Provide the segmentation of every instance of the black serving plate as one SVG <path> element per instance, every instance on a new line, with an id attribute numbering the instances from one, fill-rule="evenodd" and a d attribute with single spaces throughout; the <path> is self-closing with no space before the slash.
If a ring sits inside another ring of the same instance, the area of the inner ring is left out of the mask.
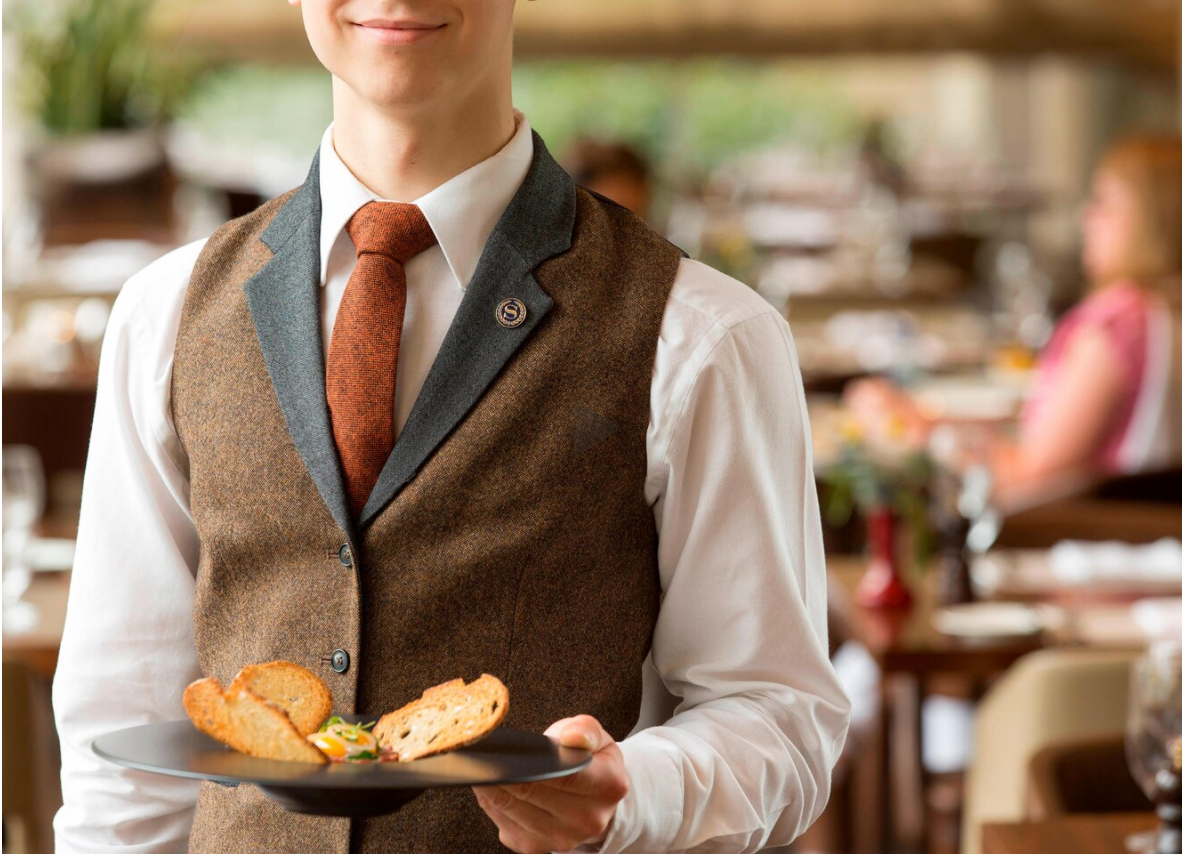
<path id="1" fill-rule="evenodd" d="M 591 763 L 590 751 L 562 747 L 544 735 L 500 727 L 476 744 L 455 751 L 410 762 L 332 763 L 326 765 L 261 759 L 235 751 L 199 732 L 188 719 L 133 727 L 97 738 L 92 749 L 102 758 L 133 769 L 172 776 L 212 781 L 226 785 L 252 784 L 283 808 L 299 813 L 333 816 L 362 816 L 392 813 L 428 788 L 521 783 L 557 778 L 575 773 Z M 375 721 L 373 716 L 342 715 L 350 723 Z"/>

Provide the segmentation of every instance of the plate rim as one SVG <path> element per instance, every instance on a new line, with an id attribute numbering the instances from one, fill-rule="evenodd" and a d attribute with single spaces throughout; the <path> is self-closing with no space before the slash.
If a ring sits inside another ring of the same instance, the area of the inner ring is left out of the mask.
<path id="1" fill-rule="evenodd" d="M 985 601 L 954 604 L 940 607 L 932 615 L 932 622 L 937 631 L 952 637 L 977 638 L 996 638 L 1031 637 L 1045 630 L 1047 626 L 1045 615 L 1041 613 L 1040 609 L 1027 603 Z M 981 613 L 987 610 L 1016 613 L 1021 612 L 1030 619 L 1022 628 L 1011 625 L 999 631 L 981 631 L 974 629 L 965 630 L 965 624 L 957 626 L 954 620 L 951 626 L 944 618 L 949 615 Z"/>
<path id="2" fill-rule="evenodd" d="M 372 773 L 387 774 L 400 763 L 379 763 L 360 765 L 290 763 L 283 760 L 268 760 L 235 751 L 198 730 L 189 719 L 184 718 L 125 727 L 96 737 L 91 744 L 91 751 L 105 761 L 133 770 L 178 778 L 215 782 L 221 784 L 248 784 L 261 787 L 321 791 L 392 790 L 420 790 L 481 785 L 504 785 L 542 781 L 571 775 L 589 767 L 593 756 L 592 752 L 554 744 L 560 754 L 586 753 L 575 765 L 555 770 L 517 776 L 510 780 L 479 782 L 449 781 L 417 784 L 412 780 L 401 780 L 402 785 L 379 786 L 363 785 L 352 787 L 338 783 L 330 785 L 316 785 L 315 781 L 331 773 L 338 777 L 342 774 Z M 261 775 L 232 775 L 177 768 L 120 757 L 103 748 L 99 743 L 113 736 L 121 736 L 137 730 L 158 730 L 164 727 L 182 728 L 184 724 L 214 745 L 222 746 L 247 760 L 288 765 L 309 765 L 309 774 L 278 778 Z M 546 735 L 516 728 L 499 726 L 488 735 L 500 732 L 537 739 L 547 739 Z M 456 754 L 477 746 L 478 742 L 470 746 L 439 754 L 438 758 Z M 361 715 L 341 716 L 367 719 L 375 716 Z M 425 757 L 413 762 L 428 762 L 436 757 Z M 390 770 L 378 771 L 382 767 Z"/>

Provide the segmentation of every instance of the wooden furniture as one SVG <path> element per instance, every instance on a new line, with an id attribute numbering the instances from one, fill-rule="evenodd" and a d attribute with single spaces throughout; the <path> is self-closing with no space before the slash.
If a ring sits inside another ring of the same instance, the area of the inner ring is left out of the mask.
<path id="1" fill-rule="evenodd" d="M 911 675 L 950 673 L 980 677 L 994 676 L 1003 671 L 1020 657 L 1045 645 L 1039 636 L 1014 637 L 970 641 L 943 633 L 935 628 L 931 618 L 938 608 L 935 573 L 927 573 L 913 588 L 915 603 L 910 609 L 899 611 L 873 611 L 853 605 L 853 592 L 865 569 L 865 560 L 860 557 L 834 557 L 829 562 L 829 572 L 839 583 L 839 589 L 847 594 L 845 602 L 835 602 L 834 607 L 855 638 L 869 650 L 884 673 L 901 673 Z"/>
<path id="2" fill-rule="evenodd" d="M 926 849 L 930 827 L 926 819 L 924 795 L 933 783 L 921 762 L 923 702 L 930 694 L 948 692 L 978 700 L 989 686 L 1024 656 L 1047 647 L 1094 647 L 1135 652 L 1141 642 L 1135 631 L 1099 631 L 1113 611 L 1127 615 L 1127 602 L 1115 604 L 1089 596 L 1082 586 L 1069 601 L 1058 601 L 1068 618 L 1060 631 L 1028 636 L 969 640 L 947 635 L 934 628 L 932 618 L 939 606 L 936 594 L 939 579 L 934 572 L 912 580 L 915 603 L 909 610 L 876 612 L 854 605 L 853 591 L 865 567 L 864 558 L 829 556 L 831 633 L 856 640 L 866 647 L 881 671 L 879 729 L 874 765 L 878 777 L 866 795 L 877 807 L 853 823 L 853 851 L 877 851 L 899 842 Z M 1033 599 L 1028 590 L 1020 599 Z"/>
<path id="3" fill-rule="evenodd" d="M 1072 739 L 1047 746 L 1037 752 L 1029 763 L 1027 783 L 1027 814 L 1031 819 L 1041 820 L 1083 813 L 1111 813 L 1151 811 L 1154 806 L 1137 784 L 1129 768 L 1123 733 L 1118 731 L 1113 734 Z"/>
<path id="4" fill-rule="evenodd" d="M 926 851 L 929 824 L 924 813 L 929 780 L 921 759 L 923 701 L 941 681 L 953 681 L 971 697 L 980 696 L 989 682 L 1023 656 L 1044 646 L 1044 637 L 1032 636 L 968 641 L 939 632 L 931 620 L 938 607 L 935 573 L 929 573 L 914 587 L 915 601 L 910 609 L 899 611 L 871 611 L 854 604 L 853 591 L 866 566 L 863 558 L 836 557 L 829 560 L 829 573 L 836 584 L 831 585 L 831 619 L 868 650 L 881 671 L 877 783 L 872 788 L 879 807 L 868 823 L 858 822 L 854 850 L 886 850 L 894 840 L 917 843 Z"/>
<path id="5" fill-rule="evenodd" d="M 1116 477 L 1098 483 L 1091 492 L 1093 497 L 1111 501 L 1136 501 L 1157 503 L 1182 507 L 1182 466 L 1173 468 Z"/>
<path id="6" fill-rule="evenodd" d="M 1103 605 L 1121 609 L 1132 624 L 1132 617 L 1128 615 L 1128 604 L 1143 598 L 1162 597 L 1182 597 L 1182 580 L 1136 572 L 1117 576 L 1106 574 L 1087 580 L 1066 579 L 1058 572 L 1047 549 L 996 549 L 974 561 L 973 570 L 974 578 L 985 597 L 991 599 L 1037 603 L 1053 603 L 1072 609 L 1087 603 L 1094 603 L 1096 612 Z M 1097 641 L 1077 631 L 1078 641 L 1095 645 Z"/>
<path id="7" fill-rule="evenodd" d="M 1064 539 L 1074 539 L 1094 541 L 1117 540 L 1132 543 L 1148 543 L 1164 537 L 1177 536 L 1182 527 L 1182 508 L 1149 501 L 1112 501 L 1086 497 L 1058 501 L 1017 513 L 1006 518 L 996 545 L 1000 547 L 1023 548 L 1047 548 Z"/>
<path id="8" fill-rule="evenodd" d="M 86 384 L 64 384 L 60 386 L 34 386 L 9 383 L 3 388 L 3 440 L 5 444 L 27 444 L 35 446 L 41 455 L 48 479 L 61 470 L 84 470 L 95 404 L 96 386 L 93 382 Z"/>
<path id="9" fill-rule="evenodd" d="M 69 571 L 48 573 L 36 573 L 23 599 L 38 608 L 39 621 L 36 627 L 27 632 L 11 633 L 5 630 L 3 636 L 3 659 L 6 663 L 12 661 L 21 663 L 45 678 L 52 678 L 55 671 L 65 621 L 70 575 Z"/>
<path id="10" fill-rule="evenodd" d="M 1019 3 L 990 0 L 946 6 L 920 2 L 883 3 L 878 0 L 848 0 L 839 4 L 812 0 L 788 5 L 771 0 L 736 3 L 725 0 L 701 0 L 689 5 L 675 0 L 606 4 L 589 0 L 557 4 L 523 3 L 516 15 L 515 53 L 524 57 L 737 55 L 782 57 L 829 54 L 979 51 L 1008 58 L 1051 52 L 1109 56 L 1168 75 L 1174 71 L 1176 20 L 1169 4 L 1135 4 L 1117 0 L 1077 0 L 1071 3 Z M 313 61 L 298 15 L 266 0 L 213 0 L 198 4 L 164 4 L 155 19 L 163 45 L 193 47 L 220 57 L 272 62 Z"/>
<path id="11" fill-rule="evenodd" d="M 1036 822 L 988 824 L 983 827 L 982 842 L 982 854 L 1045 854 L 1049 852 L 1070 852 L 1074 854 L 1127 854 L 1125 839 L 1133 834 L 1153 829 L 1158 822 L 1154 813 L 1134 813 L 1074 816 Z"/>
<path id="12" fill-rule="evenodd" d="M 25 444 L 35 447 L 42 459 L 47 489 L 48 514 L 56 519 L 67 515 L 72 521 L 71 528 L 76 530 L 77 502 L 80 498 L 81 483 L 87 454 L 95 403 L 96 389 L 93 381 L 85 382 L 64 382 L 58 386 L 6 383 L 2 395 L 2 427 L 4 445 Z"/>
<path id="13" fill-rule="evenodd" d="M 980 854 L 981 829 L 986 823 L 1028 820 L 1026 784 L 1031 760 L 1043 748 L 1077 738 L 1104 736 L 1123 731 L 1128 705 L 1129 667 L 1139 653 L 1135 651 L 1102 649 L 1058 648 L 1042 650 L 1023 659 L 997 680 L 976 708 L 973 739 L 974 758 L 965 773 L 965 798 L 962 821 L 961 854 Z"/>
<path id="14" fill-rule="evenodd" d="M 31 631 L 15 633 L 3 632 L 3 658 L 5 662 L 16 661 L 24 664 L 45 678 L 52 678 L 55 671 L 65 620 L 71 572 L 67 571 L 34 572 L 29 586 L 22 598 L 38 608 L 39 622 Z M 75 539 L 77 533 L 77 517 L 73 514 L 51 514 L 42 518 L 35 533 L 43 537 Z"/>
<path id="15" fill-rule="evenodd" d="M 1176 536 L 1182 529 L 1182 469 L 1174 469 L 1110 478 L 1097 478 L 1081 474 L 1069 473 L 1034 487 L 1013 488 L 1001 497 L 1000 509 L 1005 519 L 995 546 L 1014 548 L 1047 548 L 1064 539 L 1099 541 L 1112 539 L 1133 543 L 1151 542 L 1163 537 Z"/>
<path id="16" fill-rule="evenodd" d="M 61 804 L 59 775 L 60 759 L 51 710 L 49 679 L 19 661 L 9 660 L 6 641 L 3 668 L 3 736 L 5 747 L 3 754 L 3 812 L 6 828 L 17 822 L 28 854 L 50 854 L 53 849 L 51 826 L 53 815 Z"/>

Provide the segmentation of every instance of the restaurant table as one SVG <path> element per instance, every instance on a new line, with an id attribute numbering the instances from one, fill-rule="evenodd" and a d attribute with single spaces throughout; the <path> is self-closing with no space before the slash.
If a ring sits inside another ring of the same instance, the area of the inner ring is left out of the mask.
<path id="1" fill-rule="evenodd" d="M 55 672 L 65 619 L 70 577 L 70 571 L 34 573 L 32 580 L 22 599 L 37 608 L 38 622 L 30 631 L 10 632 L 6 626 L 3 635 L 3 657 L 5 661 L 19 660 L 38 673 L 51 678 Z"/>
<path id="2" fill-rule="evenodd" d="M 982 854 L 1045 854 L 1049 852 L 1070 852 L 1074 854 L 1126 854 L 1125 839 L 1130 835 L 1156 828 L 1158 819 L 1152 813 L 1076 815 L 1035 822 L 985 824 L 983 828 Z"/>
<path id="3" fill-rule="evenodd" d="M 864 645 L 881 672 L 879 728 L 875 761 L 878 777 L 872 795 L 863 798 L 877 807 L 862 817 L 860 833 L 872 837 L 858 850 L 883 850 L 883 840 L 927 851 L 929 841 L 925 799 L 930 780 L 922 761 L 922 712 L 924 700 L 937 689 L 952 688 L 959 695 L 978 700 L 993 681 L 1024 655 L 1051 646 L 1081 646 L 1109 649 L 1142 649 L 1146 637 L 1130 615 L 1129 604 L 1144 596 L 1182 593 L 1177 584 L 1152 583 L 1139 590 L 1125 583 L 1117 589 L 1106 583 L 1065 586 L 1047 579 L 1046 551 L 998 555 L 1011 570 L 992 591 L 989 599 L 1053 604 L 1062 621 L 1055 629 L 1022 636 L 963 638 L 938 631 L 932 619 L 940 607 L 938 599 L 939 575 L 931 571 L 907 578 L 915 600 L 910 608 L 898 610 L 873 610 L 856 605 L 854 591 L 867 566 L 864 557 L 829 555 L 831 633 L 846 635 Z"/>
<path id="4" fill-rule="evenodd" d="M 877 803 L 877 808 L 858 823 L 867 839 L 855 846 L 860 850 L 886 850 L 897 839 L 927 851 L 928 822 L 924 813 L 929 779 L 922 762 L 922 708 L 934 681 L 954 679 L 976 699 L 990 682 L 1023 656 L 1046 646 L 1048 638 L 1041 635 L 968 640 L 943 633 L 934 627 L 932 617 L 939 607 L 936 572 L 929 572 L 911 584 L 914 600 L 910 608 L 899 610 L 871 610 L 855 604 L 854 591 L 866 568 L 865 558 L 833 555 L 828 560 L 831 587 L 830 612 L 836 629 L 847 633 L 866 648 L 880 670 L 880 717 L 876 756 L 878 780 L 867 800 Z M 907 778 L 908 786 L 894 785 L 893 773 Z"/>
<path id="5" fill-rule="evenodd" d="M 64 624 L 71 572 L 67 562 L 54 571 L 38 571 L 33 573 L 30 584 L 21 599 L 37 608 L 38 621 L 30 631 L 10 632 L 5 624 L 3 635 L 3 657 L 5 661 L 20 661 L 38 673 L 51 678 L 56 667 Z M 55 513 L 45 517 L 38 523 L 35 533 L 38 537 L 53 538 L 61 542 L 73 540 L 77 532 L 77 513 Z"/>

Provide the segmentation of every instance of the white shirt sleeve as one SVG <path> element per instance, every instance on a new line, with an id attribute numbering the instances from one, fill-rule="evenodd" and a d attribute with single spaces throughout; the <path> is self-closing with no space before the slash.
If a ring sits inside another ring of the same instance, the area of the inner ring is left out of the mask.
<path id="1" fill-rule="evenodd" d="M 201 676 L 193 636 L 192 604 L 199 540 L 189 513 L 187 465 L 170 420 L 169 390 L 177 324 L 189 275 L 203 240 L 174 250 L 128 280 L 114 304 L 101 351 L 95 413 L 85 473 L 75 562 L 71 580 L 66 621 L 53 688 L 54 714 L 61 742 L 63 804 L 54 821 L 57 854 L 88 854 L 113 850 L 159 854 L 185 851 L 198 789 L 196 782 L 127 770 L 99 759 L 91 750 L 95 737 L 125 727 L 185 717 L 180 698 L 186 684 Z"/>
<path id="2" fill-rule="evenodd" d="M 673 720 L 626 738 L 621 747 L 633 783 L 602 851 L 742 851 L 789 842 L 817 816 L 829 797 L 829 773 L 844 743 L 849 708 L 826 657 L 825 571 L 805 409 L 796 356 L 785 321 L 742 285 L 694 262 L 682 262 L 689 273 L 678 292 L 687 298 L 663 323 L 653 384 L 654 418 L 650 430 L 650 498 L 660 534 L 658 557 L 664 598 L 653 641 L 653 663 L 668 687 L 683 699 Z M 122 727 L 183 717 L 182 689 L 200 674 L 193 641 L 192 602 L 199 541 L 189 513 L 187 463 L 168 416 L 172 358 L 187 279 L 202 241 L 178 249 L 129 280 L 114 307 L 100 358 L 99 383 L 67 618 L 54 689 L 54 712 L 62 743 L 64 804 L 54 821 L 58 852 L 184 852 L 198 784 L 125 770 L 99 760 L 90 749 L 95 737 Z M 690 306 L 696 288 L 735 308 L 713 315 Z"/>
<path id="3" fill-rule="evenodd" d="M 609 854 L 625 851 L 745 852 L 789 843 L 813 822 L 829 800 L 831 771 L 845 743 L 850 706 L 828 659 L 825 567 L 808 423 L 796 351 L 785 319 L 741 284 L 695 262 L 683 262 L 681 275 L 695 280 L 683 293 L 713 291 L 720 310 L 699 335 L 692 321 L 665 323 L 658 353 L 650 447 L 658 456 L 650 466 L 660 538 L 658 553 L 663 598 L 653 640 L 652 663 L 671 692 L 683 699 L 667 724 L 639 731 L 620 743 L 632 784 L 599 851 Z"/>

